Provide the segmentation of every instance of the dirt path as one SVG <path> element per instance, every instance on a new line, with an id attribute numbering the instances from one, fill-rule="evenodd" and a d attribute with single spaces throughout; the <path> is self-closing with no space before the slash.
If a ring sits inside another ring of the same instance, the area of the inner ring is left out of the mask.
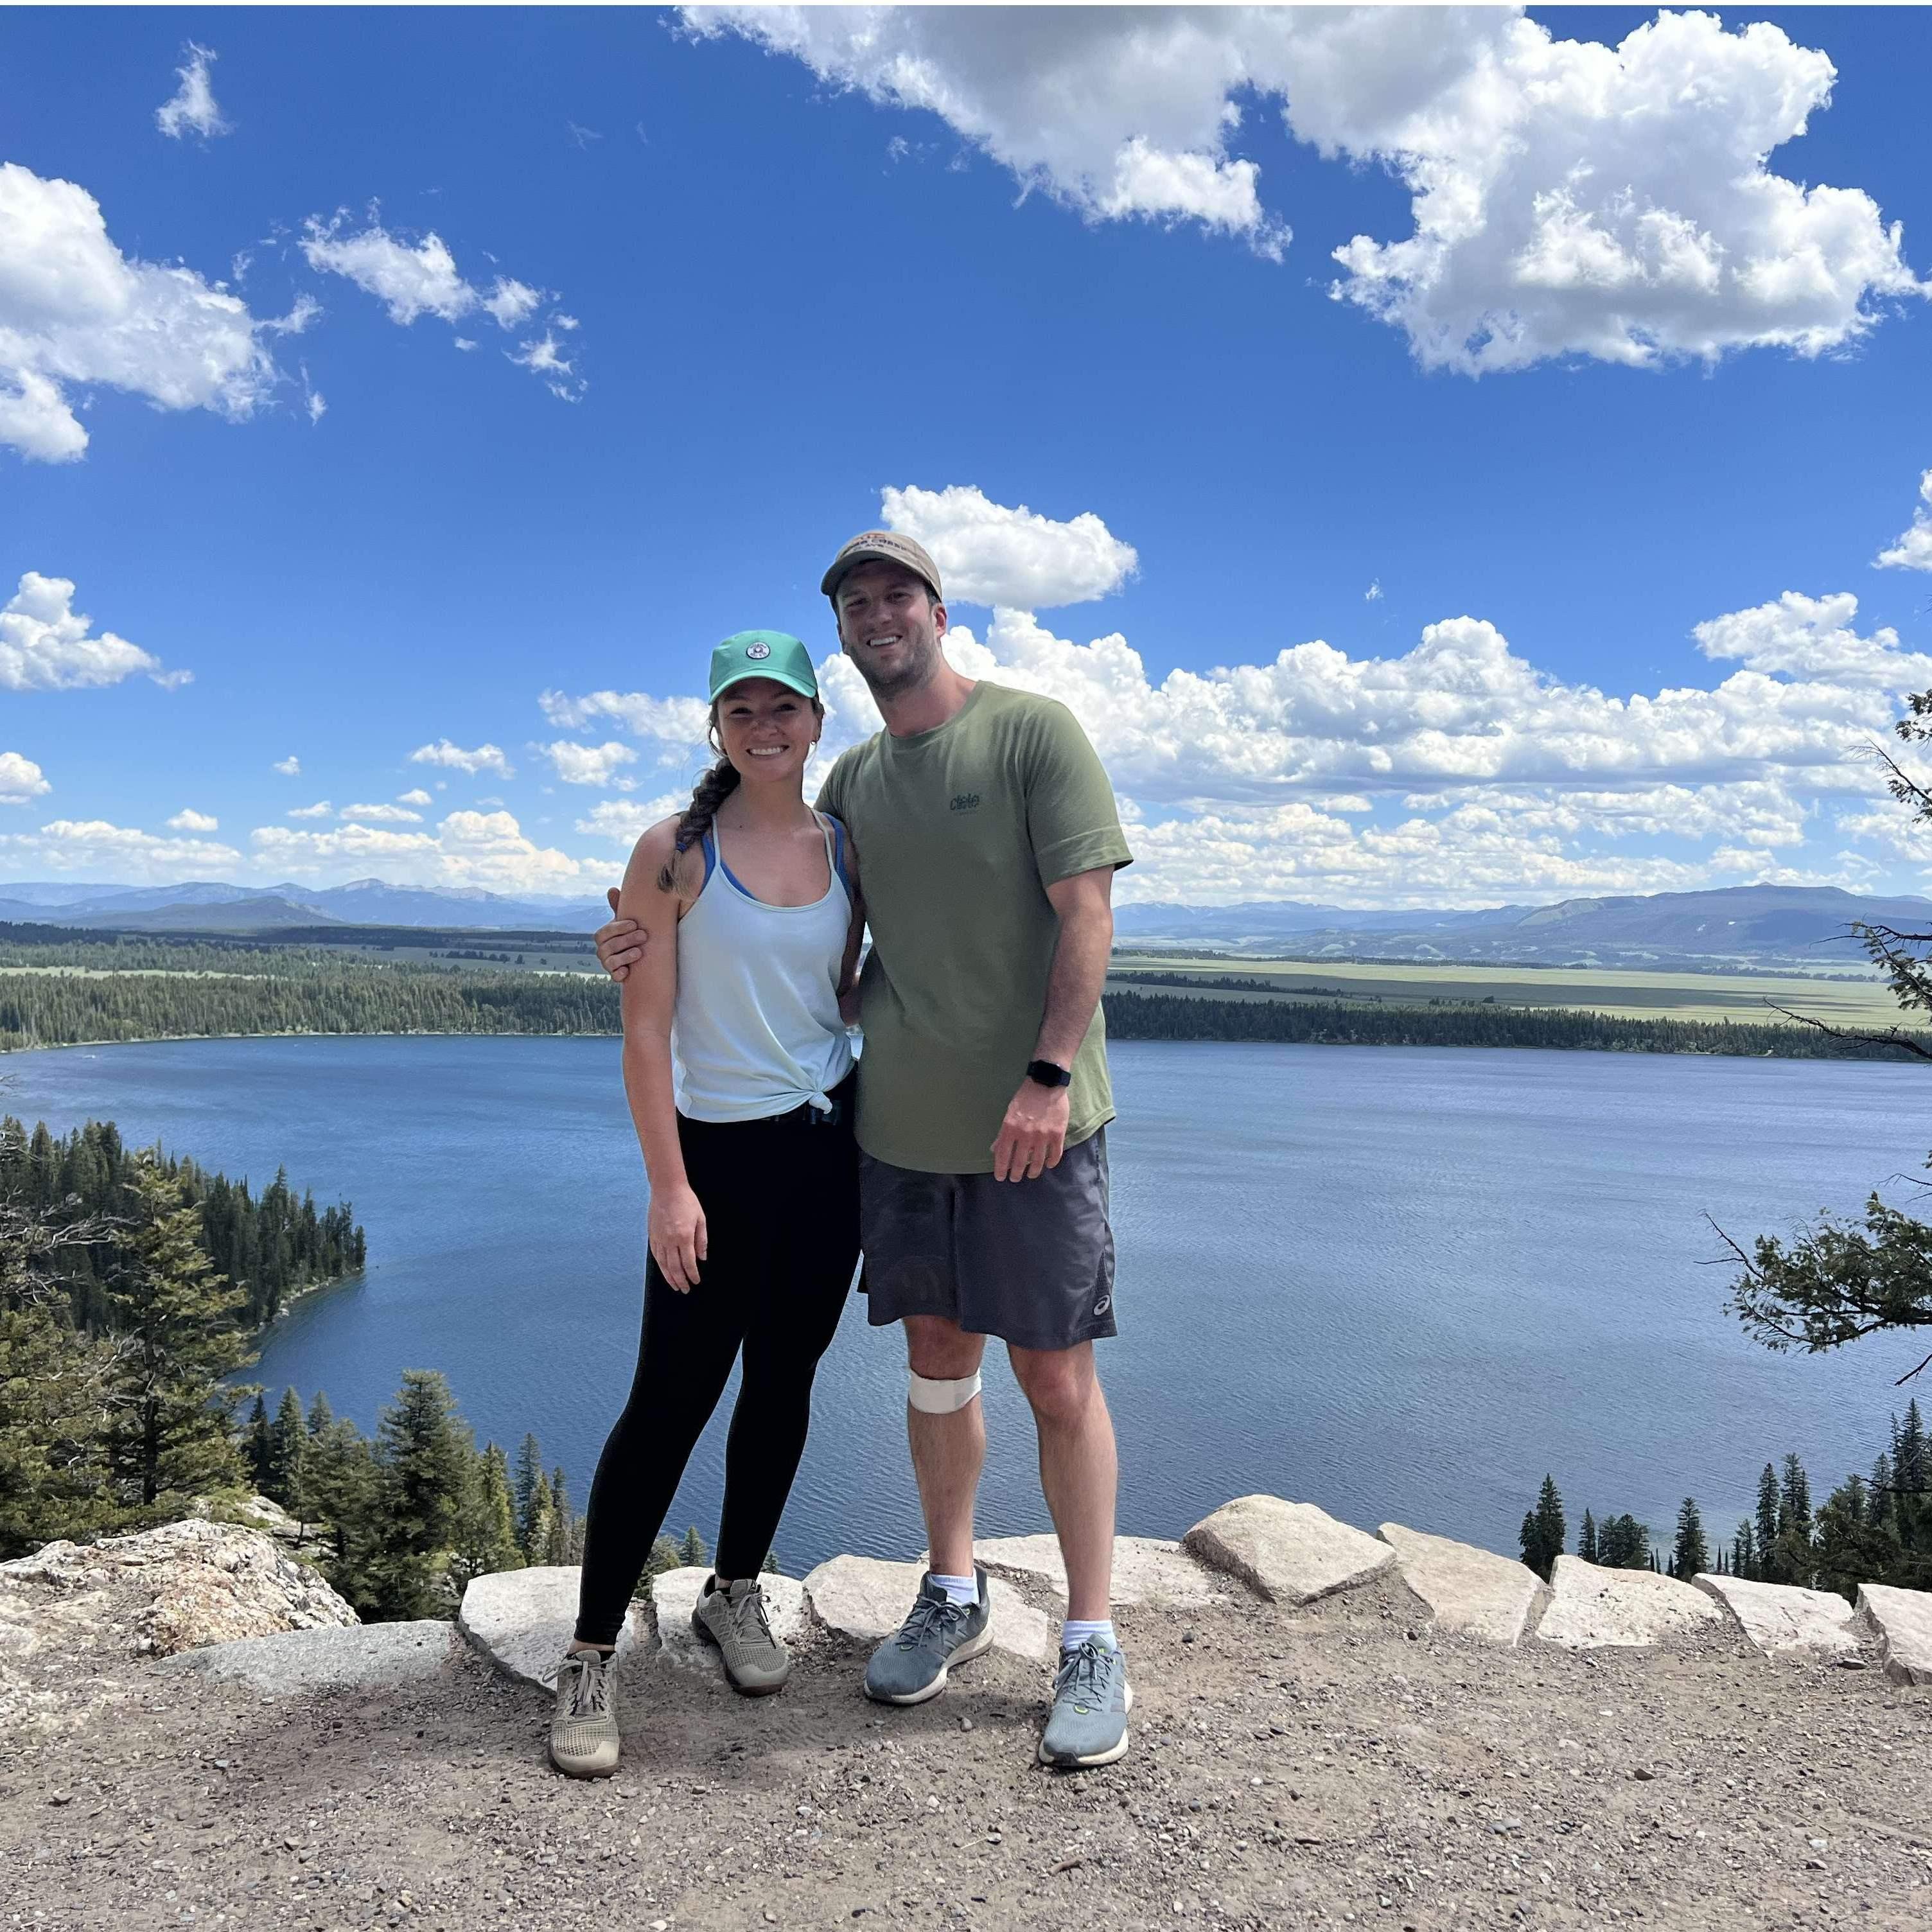
<path id="1" fill-rule="evenodd" d="M 622 1687 L 627 1763 L 608 1784 L 568 1784 L 544 1765 L 545 1700 L 463 1655 L 437 1681 L 382 1694 L 338 1693 L 284 1703 L 124 1658 L 28 1660 L 37 1700 L 0 1739 L 0 1927 L 1045 1927 L 1554 1926 L 1609 1922 L 1713 1929 L 1762 1925 L 1932 1927 L 1932 1694 L 1898 1689 L 1875 1671 L 1768 1664 L 1730 1634 L 1666 1652 L 1508 1652 L 1430 1632 L 1396 1584 L 1292 1616 L 1265 1609 L 1127 1613 L 1120 1620 L 1137 1683 L 1133 1753 L 1112 1769 L 1058 1777 L 1034 1762 L 1044 1683 L 1030 1669 L 992 1652 L 930 1706 L 886 1714 L 862 1699 L 854 1653 L 820 1644 L 778 1698 L 748 1701 L 655 1660 L 632 1664 Z"/>

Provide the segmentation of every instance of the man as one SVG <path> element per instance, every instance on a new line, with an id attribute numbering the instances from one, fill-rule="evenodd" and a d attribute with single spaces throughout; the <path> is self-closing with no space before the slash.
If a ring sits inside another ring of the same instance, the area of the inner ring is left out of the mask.
<path id="1" fill-rule="evenodd" d="M 1065 1768 L 1110 1763 L 1126 1753 L 1130 1690 L 1109 1611 L 1117 1463 L 1112 1423 L 1094 1368 L 1094 1340 L 1115 1334 L 1105 1126 L 1113 1117 L 1100 1004 L 1112 940 L 1112 874 L 1131 860 L 1105 772 L 1072 714 L 1054 701 L 961 676 L 941 653 L 947 620 L 938 568 L 921 546 L 898 533 L 868 530 L 845 544 L 824 577 L 843 649 L 871 687 L 886 728 L 838 760 L 817 802 L 846 824 L 857 847 L 873 946 L 858 986 L 866 1042 L 858 1088 L 864 1276 L 872 1324 L 902 1323 L 909 1355 L 908 1438 L 928 1530 L 930 1567 L 905 1623 L 870 1659 L 864 1688 L 876 1700 L 914 1705 L 944 1690 L 951 1666 L 982 1654 L 991 1642 L 986 1574 L 973 1562 L 973 1508 L 986 1453 L 980 1372 L 987 1335 L 1000 1337 L 1036 1420 L 1042 1481 L 1069 1575 L 1069 1609 L 1041 1759 Z M 615 971 L 638 956 L 616 922 L 598 934 L 599 956 Z"/>

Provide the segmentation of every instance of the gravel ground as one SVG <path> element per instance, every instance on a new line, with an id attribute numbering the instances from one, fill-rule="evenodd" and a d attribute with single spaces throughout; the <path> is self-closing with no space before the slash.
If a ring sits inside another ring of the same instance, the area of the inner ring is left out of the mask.
<path id="1" fill-rule="evenodd" d="M 884 1924 L 1441 1928 L 1634 1922 L 1689 1929 L 1774 1924 L 1932 1927 L 1932 1693 L 1899 1689 L 1876 1670 L 1768 1664 L 1731 1633 L 1669 1650 L 1578 1655 L 1534 1646 L 1516 1653 L 1433 1633 L 1400 1583 L 1387 1582 L 1295 1615 L 1263 1607 L 1127 1613 L 1120 1620 L 1136 1682 L 1133 1751 L 1118 1766 L 1070 1776 L 1042 1771 L 1033 1756 L 1046 1687 L 1034 1670 L 992 1652 L 926 1707 L 885 1713 L 860 1695 L 856 1654 L 820 1640 L 779 1697 L 751 1701 L 650 1658 L 628 1666 L 621 1687 L 626 1762 L 614 1780 L 574 1784 L 550 1773 L 543 1754 L 548 1700 L 463 1654 L 435 1680 L 397 1693 L 338 1692 L 283 1703 L 122 1656 L 34 1656 L 0 1747 L 0 1927 L 483 1927 L 748 1928 Z"/>

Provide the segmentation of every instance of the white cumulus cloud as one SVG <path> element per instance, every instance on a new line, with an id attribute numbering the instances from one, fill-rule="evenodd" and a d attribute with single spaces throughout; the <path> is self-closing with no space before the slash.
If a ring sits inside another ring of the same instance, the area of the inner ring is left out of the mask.
<path id="1" fill-rule="evenodd" d="M 433 832 L 397 831 L 356 823 L 326 832 L 298 831 L 274 826 L 257 828 L 250 835 L 256 866 L 276 876 L 366 873 L 374 869 L 392 882 L 513 892 L 572 890 L 596 870 L 557 850 L 540 846 L 528 838 L 512 814 L 464 810 L 450 813 Z"/>
<path id="2" fill-rule="evenodd" d="M 430 794 L 418 787 L 400 795 L 398 802 L 403 805 L 410 806 L 428 806 L 434 802 Z"/>
<path id="3" fill-rule="evenodd" d="M 286 758 L 275 763 L 272 768 L 277 772 L 286 776 L 299 776 L 301 770 L 299 758 L 294 754 L 291 754 Z"/>
<path id="4" fill-rule="evenodd" d="M 247 418 L 265 401 L 279 376 L 264 337 L 304 327 L 314 310 L 302 304 L 280 322 L 254 317 L 243 302 L 183 266 L 160 266 L 125 257 L 109 236 L 100 206 L 84 188 L 0 162 L 0 441 L 38 460 L 77 460 L 88 445 L 71 392 L 99 386 L 135 394 L 161 410 L 205 408 L 234 421 Z"/>
<path id="5" fill-rule="evenodd" d="M 446 737 L 415 748 L 409 755 L 410 761 L 460 770 L 472 776 L 487 770 L 507 778 L 514 775 L 501 748 L 488 742 L 472 749 L 464 749 Z"/>
<path id="6" fill-rule="evenodd" d="M 93 632 L 91 618 L 74 610 L 74 582 L 29 571 L 22 576 L 16 594 L 0 609 L 0 689 L 62 691 L 110 686 L 140 674 L 170 689 L 190 680 L 191 673 L 165 671 L 158 658 L 111 632 Z"/>
<path id="7" fill-rule="evenodd" d="M 1932 470 L 1928 470 L 1922 476 L 1919 494 L 1922 507 L 1916 512 L 1912 523 L 1892 546 L 1881 552 L 1875 561 L 1876 566 L 1932 571 Z"/>
<path id="8" fill-rule="evenodd" d="M 563 729 L 580 729 L 606 719 L 636 736 L 653 739 L 678 748 L 704 742 L 710 718 L 710 707 L 703 700 L 682 697 L 659 698 L 645 694 L 598 691 L 576 698 L 556 690 L 546 690 L 539 697 L 539 704 L 548 722 Z"/>
<path id="9" fill-rule="evenodd" d="M 219 819 L 188 807 L 167 820 L 166 823 L 170 829 L 179 832 L 194 833 L 213 832 L 219 829 Z"/>
<path id="10" fill-rule="evenodd" d="M 608 839 L 622 847 L 630 847 L 651 826 L 682 810 L 689 802 L 689 792 L 668 794 L 649 801 L 602 800 L 574 824 L 578 832 Z"/>
<path id="11" fill-rule="evenodd" d="M 242 862 L 241 852 L 224 844 L 191 837 L 165 838 L 104 820 L 56 820 L 42 826 L 37 832 L 0 835 L 0 862 L 10 868 L 25 866 L 58 872 L 103 873 L 124 880 L 160 882 L 217 874 Z"/>
<path id="12" fill-rule="evenodd" d="M 1087 511 L 1066 521 L 1054 521 L 1022 506 L 1011 508 L 993 502 L 977 487 L 954 484 L 935 491 L 912 486 L 884 489 L 880 510 L 885 526 L 912 537 L 926 548 L 939 569 L 948 598 L 976 604 L 1037 609 L 1097 600 L 1118 588 L 1138 568 L 1133 548 L 1114 537 L 1097 514 Z"/>
<path id="13" fill-rule="evenodd" d="M 330 801 L 324 799 L 304 807 L 289 809 L 285 815 L 291 818 L 306 820 L 326 818 L 332 815 L 334 808 Z"/>
<path id="14" fill-rule="evenodd" d="M 403 824 L 422 822 L 422 813 L 402 806 L 382 802 L 353 803 L 341 808 L 338 815 L 342 819 L 358 820 L 366 824 Z"/>
<path id="15" fill-rule="evenodd" d="M 40 766 L 20 753 L 10 751 L 0 753 L 0 804 L 22 805 L 52 790 Z"/>
<path id="16" fill-rule="evenodd" d="M 565 740 L 532 747 L 551 761 L 560 780 L 569 784 L 627 788 L 633 782 L 619 777 L 620 767 L 637 762 L 638 753 L 632 748 L 614 740 L 594 746 Z"/>
<path id="17" fill-rule="evenodd" d="M 475 314 L 486 314 L 507 332 L 521 328 L 544 300 L 547 292 L 502 274 L 485 290 L 464 277 L 448 244 L 433 230 L 412 243 L 390 232 L 372 210 L 364 227 L 356 228 L 344 210 L 329 219 L 309 218 L 300 246 L 310 266 L 320 272 L 340 274 L 382 302 L 392 322 L 406 326 L 428 314 L 453 325 Z M 572 364 L 560 356 L 554 335 L 548 331 L 507 352 L 512 360 L 542 376 L 554 393 L 569 401 L 578 400 L 585 388 Z M 458 336 L 457 346 L 472 350 L 474 340 Z"/>
<path id="18" fill-rule="evenodd" d="M 968 142 L 1089 220 L 1186 220 L 1280 256 L 1288 228 L 1262 203 L 1258 164 L 1240 153 L 1253 102 L 1280 110 L 1292 134 L 1329 159 L 1386 167 L 1410 193 L 1412 232 L 1390 239 L 1358 234 L 1331 250 L 1342 272 L 1331 292 L 1401 328 L 1424 364 L 1480 374 L 1575 354 L 1634 365 L 1771 345 L 1813 356 L 1866 333 L 1888 300 L 1926 292 L 1904 261 L 1900 232 L 1862 188 L 1804 184 L 1767 166 L 1828 103 L 1835 72 L 1828 56 L 1760 21 L 1729 33 L 1713 14 L 1663 13 L 1614 46 L 1564 38 L 1510 8 L 968 8 L 739 6 L 684 8 L 694 34 L 736 33 L 884 105 L 933 112 Z"/>
<path id="19" fill-rule="evenodd" d="M 184 49 L 185 64 L 176 70 L 179 84 L 176 94 L 157 109 L 154 120 L 161 133 L 178 140 L 191 131 L 206 140 L 230 131 L 229 124 L 223 118 L 212 91 L 210 65 L 218 56 L 213 50 L 190 42 Z"/>

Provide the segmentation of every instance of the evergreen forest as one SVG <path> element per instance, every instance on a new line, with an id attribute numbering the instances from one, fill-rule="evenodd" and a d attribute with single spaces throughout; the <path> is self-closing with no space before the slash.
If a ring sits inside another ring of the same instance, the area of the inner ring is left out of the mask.
<path id="1" fill-rule="evenodd" d="M 318 1210 L 312 1193 L 296 1194 L 283 1170 L 256 1196 L 246 1180 L 233 1182 L 186 1159 L 127 1150 L 113 1122 L 90 1122 L 62 1138 L 52 1136 L 44 1122 L 28 1133 L 22 1122 L 10 1116 L 0 1119 L 0 1199 L 22 1210 L 99 1226 L 101 1238 L 64 1244 L 52 1272 L 68 1290 L 74 1321 L 96 1335 L 112 1328 L 114 1306 L 107 1283 L 122 1257 L 116 1231 L 133 1223 L 140 1211 L 136 1169 L 152 1163 L 200 1216 L 199 1244 L 208 1262 L 241 1297 L 242 1326 L 253 1330 L 273 1321 L 290 1295 L 361 1272 L 365 1264 L 365 1238 L 346 1202 Z"/>
<path id="2" fill-rule="evenodd" d="M 1584 1561 L 1605 1567 L 1659 1570 L 1687 1582 L 1704 1572 L 1834 1592 L 1854 1600 L 1860 1583 L 1876 1583 L 1920 1591 L 1932 1590 L 1932 1445 L 1916 1400 L 1901 1418 L 1894 1416 L 1868 1477 L 1852 1472 L 1815 1508 L 1808 1476 L 1795 1453 L 1763 1466 L 1754 1513 L 1737 1525 L 1729 1543 L 1710 1539 L 1694 1498 L 1683 1499 L 1667 1551 L 1652 1547 L 1649 1526 L 1626 1514 L 1600 1518 L 1586 1510 L 1574 1552 Z M 1547 1582 L 1566 1545 L 1568 1525 L 1562 1497 L 1552 1477 L 1547 1476 L 1521 1528 L 1522 1560 Z"/>

